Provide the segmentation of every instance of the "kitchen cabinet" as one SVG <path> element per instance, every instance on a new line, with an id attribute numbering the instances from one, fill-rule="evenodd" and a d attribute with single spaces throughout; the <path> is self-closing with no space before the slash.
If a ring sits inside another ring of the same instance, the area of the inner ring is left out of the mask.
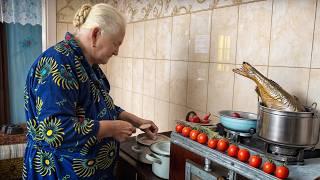
<path id="1" fill-rule="evenodd" d="M 223 180 L 228 175 L 228 171 L 227 169 L 222 167 L 215 164 L 210 164 L 209 169 L 211 169 L 210 171 L 206 171 L 205 168 L 205 158 L 194 153 L 176 144 L 172 143 L 171 142 L 170 163 L 170 174 L 169 176 L 171 180 L 196 179 L 219 179 Z"/>
<path id="2" fill-rule="evenodd" d="M 185 178 L 185 168 L 187 160 L 191 160 L 191 161 L 200 165 L 203 165 L 204 163 L 204 158 L 195 154 L 190 151 L 189 151 L 178 145 L 172 143 L 171 145 L 170 154 L 170 171 L 169 175 L 170 179 L 175 180 L 181 180 Z"/>

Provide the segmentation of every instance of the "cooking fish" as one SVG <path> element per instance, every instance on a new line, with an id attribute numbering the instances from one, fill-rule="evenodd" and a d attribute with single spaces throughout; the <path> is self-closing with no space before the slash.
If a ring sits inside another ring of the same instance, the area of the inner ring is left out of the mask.
<path id="1" fill-rule="evenodd" d="M 233 69 L 233 72 L 239 74 L 252 80 L 256 83 L 257 87 L 256 90 L 257 94 L 261 97 L 262 101 L 263 104 L 267 107 L 279 110 L 288 111 L 301 112 L 306 110 L 303 106 L 295 96 L 292 96 L 281 87 L 275 82 L 267 78 L 247 62 L 243 62 L 242 67 L 240 68 Z"/>

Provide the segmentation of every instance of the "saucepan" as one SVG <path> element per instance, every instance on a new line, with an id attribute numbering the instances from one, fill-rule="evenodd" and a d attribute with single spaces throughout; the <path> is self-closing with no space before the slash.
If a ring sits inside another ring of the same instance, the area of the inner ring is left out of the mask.
<path id="1" fill-rule="evenodd" d="M 257 123 L 257 115 L 252 113 L 247 112 L 235 111 L 225 110 L 219 112 L 220 116 L 220 121 L 223 126 L 228 129 L 239 132 L 246 132 L 255 131 Z"/>
<path id="2" fill-rule="evenodd" d="M 169 175 L 170 155 L 170 141 L 161 141 L 159 142 L 153 143 L 150 147 L 150 149 L 152 153 L 146 154 L 146 159 L 153 162 L 152 165 L 152 170 L 155 175 L 161 178 L 165 179 L 169 179 Z"/>

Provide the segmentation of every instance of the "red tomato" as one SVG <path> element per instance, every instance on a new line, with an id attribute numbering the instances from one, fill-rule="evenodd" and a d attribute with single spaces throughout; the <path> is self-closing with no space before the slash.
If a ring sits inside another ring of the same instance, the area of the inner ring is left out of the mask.
<path id="1" fill-rule="evenodd" d="M 191 119 L 191 122 L 196 123 L 200 123 L 200 118 L 196 115 L 192 117 L 194 118 Z"/>
<path id="2" fill-rule="evenodd" d="M 217 144 L 217 150 L 218 150 L 222 152 L 224 152 L 228 149 L 229 143 L 226 139 L 220 139 Z"/>
<path id="3" fill-rule="evenodd" d="M 182 135 L 186 137 L 188 137 L 190 132 L 192 129 L 189 127 L 184 127 L 182 130 Z"/>
<path id="4" fill-rule="evenodd" d="M 232 157 L 236 157 L 238 153 L 239 149 L 238 146 L 237 146 L 233 144 L 231 144 L 228 149 L 227 152 L 228 155 Z"/>
<path id="5" fill-rule="evenodd" d="M 268 161 L 264 163 L 263 166 L 263 171 L 268 174 L 272 174 L 275 170 L 276 169 L 276 165 L 272 162 L 270 161 Z"/>
<path id="6" fill-rule="evenodd" d="M 236 112 L 234 112 L 230 115 L 232 116 L 230 117 L 241 118 L 240 114 Z"/>
<path id="7" fill-rule="evenodd" d="M 197 140 L 197 136 L 198 136 L 200 132 L 197 130 L 191 130 L 190 134 L 189 135 L 190 139 L 197 141 L 195 140 Z"/>
<path id="8" fill-rule="evenodd" d="M 176 127 L 176 132 L 181 133 L 183 128 L 184 128 L 184 126 L 180 124 L 177 124 Z"/>
<path id="9" fill-rule="evenodd" d="M 238 152 L 238 156 L 237 154 L 238 160 L 239 160 L 243 162 L 247 162 L 250 156 L 250 152 L 246 149 L 240 149 Z"/>
<path id="10" fill-rule="evenodd" d="M 259 168 L 262 162 L 262 158 L 258 155 L 254 155 L 250 157 L 249 161 L 249 165 L 256 168 Z"/>
<path id="11" fill-rule="evenodd" d="M 208 140 L 208 138 L 206 134 L 204 133 L 200 133 L 197 137 L 197 142 L 199 142 L 201 144 L 205 144 Z"/>
<path id="12" fill-rule="evenodd" d="M 211 149 L 215 149 L 217 147 L 218 139 L 210 139 L 208 142 L 208 147 L 213 148 Z"/>
<path id="13" fill-rule="evenodd" d="M 283 179 L 287 178 L 289 175 L 289 169 L 285 166 L 284 165 L 276 167 L 275 174 L 276 177 Z"/>

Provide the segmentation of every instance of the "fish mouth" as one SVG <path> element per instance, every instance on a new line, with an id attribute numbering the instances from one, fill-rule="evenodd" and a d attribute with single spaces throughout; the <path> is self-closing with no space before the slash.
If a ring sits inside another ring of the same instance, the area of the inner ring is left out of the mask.
<path id="1" fill-rule="evenodd" d="M 239 74 L 243 76 L 247 77 L 251 76 L 249 75 L 252 74 L 252 67 L 249 63 L 245 62 L 243 62 L 242 66 L 240 68 L 236 68 L 232 70 L 233 72 Z"/>

